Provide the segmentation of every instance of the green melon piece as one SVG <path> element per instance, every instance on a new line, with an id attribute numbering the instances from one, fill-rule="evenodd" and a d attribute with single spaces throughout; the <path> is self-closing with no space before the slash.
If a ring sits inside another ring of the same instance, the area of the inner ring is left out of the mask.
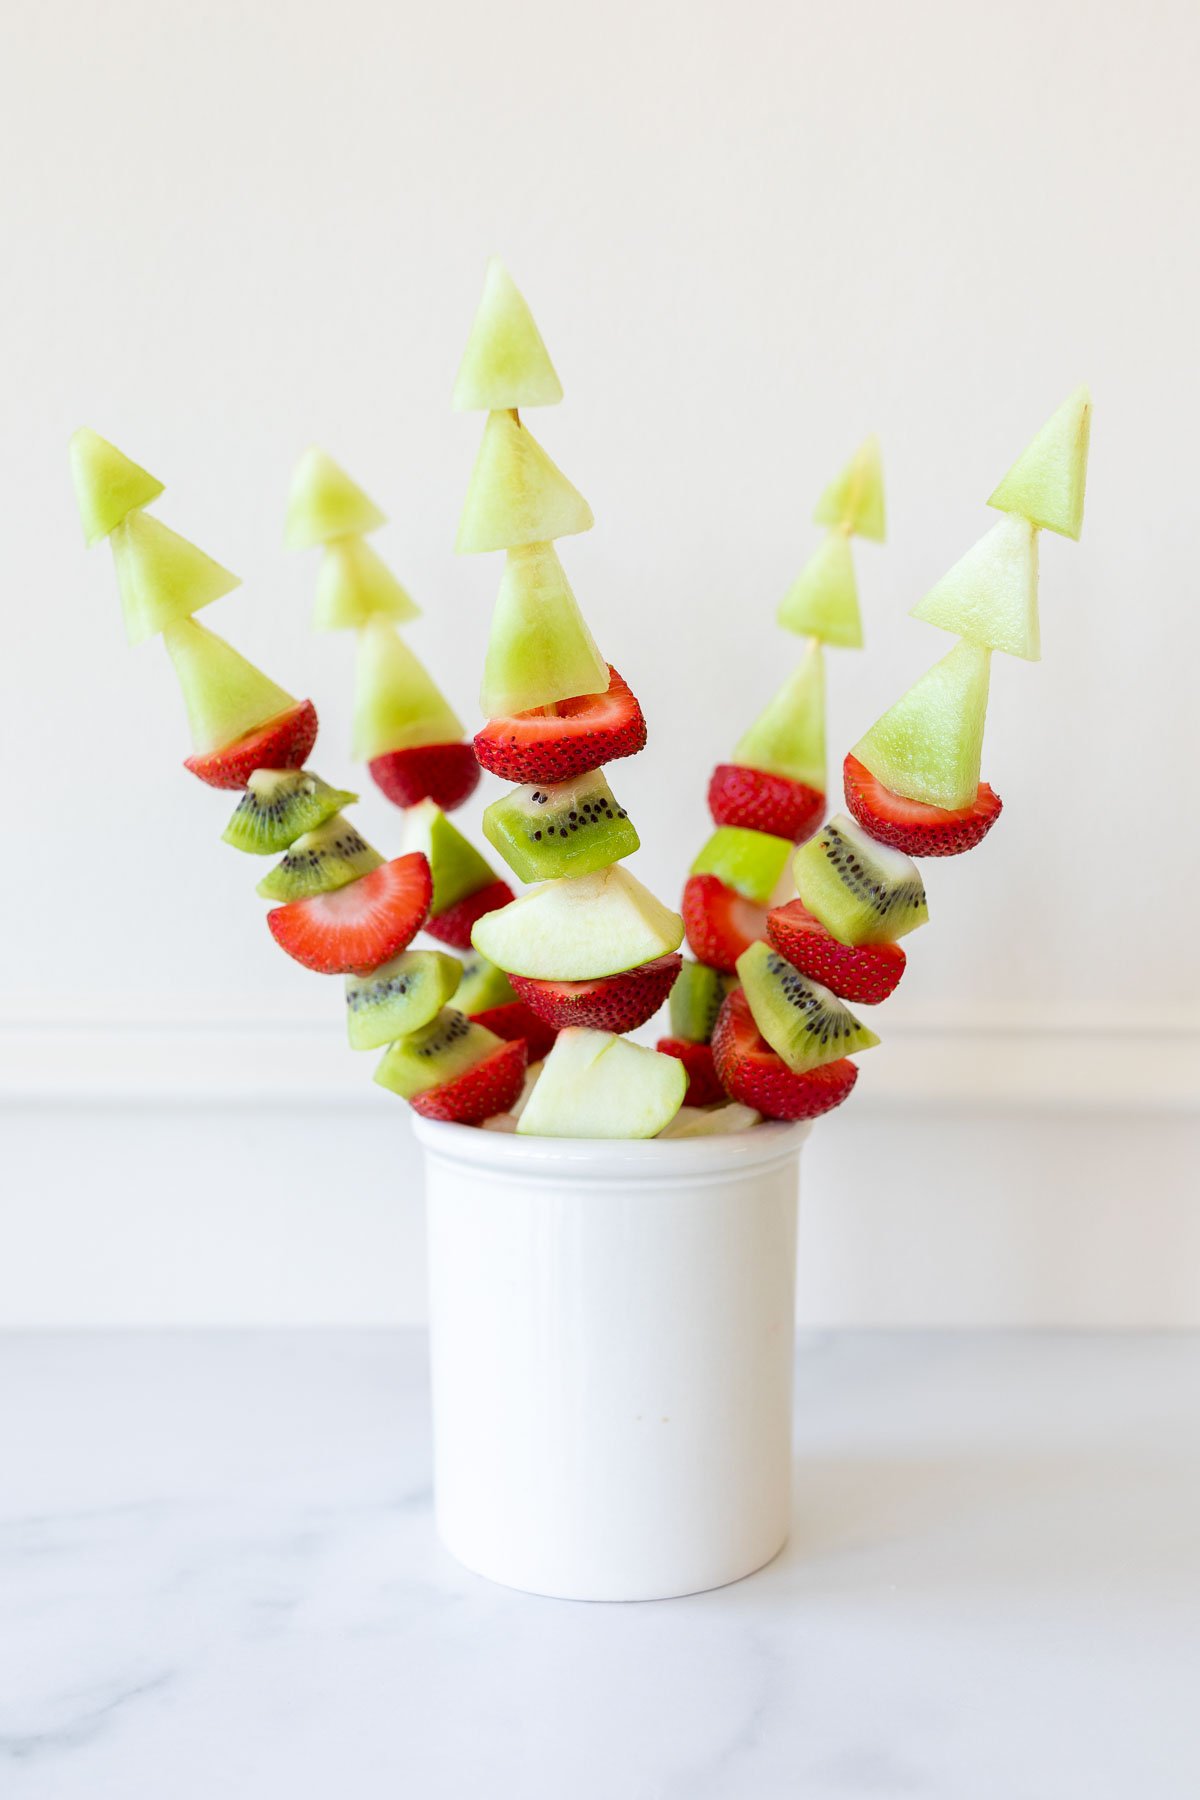
<path id="1" fill-rule="evenodd" d="M 714 831 L 692 864 L 690 875 L 711 874 L 755 904 L 766 907 L 774 892 L 794 847 L 792 841 L 747 828 L 722 826 Z"/>
<path id="2" fill-rule="evenodd" d="M 589 530 L 594 522 L 590 506 L 522 424 L 509 412 L 490 412 L 459 522 L 456 549 L 459 554 L 479 553 L 545 542 Z"/>
<path id="3" fill-rule="evenodd" d="M 999 510 L 1019 514 L 1035 525 L 1078 540 L 1082 532 L 1090 435 L 1091 401 L 1088 388 L 1082 385 L 1058 408 L 994 491 L 987 504 Z"/>
<path id="4" fill-rule="evenodd" d="M 990 651 L 962 640 L 887 711 L 854 746 L 852 753 L 886 787 L 906 798 L 950 810 L 965 808 L 975 800 L 979 781 L 982 745 L 989 687 Z"/>
<path id="5" fill-rule="evenodd" d="M 651 1138 L 663 1130 L 680 1109 L 689 1079 L 681 1061 L 607 1032 L 570 1027 L 560 1032 L 517 1123 L 517 1134 L 570 1138 Z"/>
<path id="6" fill-rule="evenodd" d="M 706 965 L 685 959 L 669 996 L 670 1035 L 690 1042 L 705 1043 L 710 1041 L 720 1007 L 729 990 L 737 985 L 734 979 Z"/>
<path id="7" fill-rule="evenodd" d="M 862 648 L 863 638 L 856 580 L 851 549 L 846 535 L 841 530 L 833 530 L 801 571 L 781 601 L 777 614 L 777 623 L 799 635 L 814 637 L 827 644 L 843 647 Z"/>
<path id="8" fill-rule="evenodd" d="M 319 571 L 313 622 L 315 630 L 358 629 L 376 615 L 401 624 L 420 616 L 420 609 L 400 582 L 373 549 L 360 538 L 352 537 L 331 542 L 326 548 Z"/>
<path id="9" fill-rule="evenodd" d="M 738 959 L 737 970 L 756 1026 L 763 1037 L 794 1073 L 801 1074 L 877 1045 L 880 1038 L 853 1015 L 841 999 L 824 986 L 804 976 L 766 942 L 753 943 Z"/>
<path id="10" fill-rule="evenodd" d="M 731 759 L 737 764 L 790 778 L 823 792 L 826 785 L 825 708 L 825 683 L 824 660 L 820 644 L 814 642 L 772 701 L 735 746 Z"/>
<path id="11" fill-rule="evenodd" d="M 86 544 L 90 546 L 108 535 L 132 512 L 149 504 L 164 491 L 163 483 L 90 428 L 82 427 L 73 434 L 69 447 L 71 473 Z"/>
<path id="12" fill-rule="evenodd" d="M 468 1014 L 474 1014 L 517 1001 L 518 997 L 506 974 L 477 951 L 463 960 L 461 980 L 457 995 L 460 1010 Z"/>
<path id="13" fill-rule="evenodd" d="M 502 1041 L 497 1035 L 467 1019 L 460 1011 L 445 1007 L 430 1023 L 392 1043 L 373 1074 L 377 1083 L 406 1099 L 451 1081 L 502 1047 Z"/>
<path id="14" fill-rule="evenodd" d="M 333 892 L 379 867 L 384 860 L 341 813 L 335 813 L 330 819 L 295 840 L 279 863 L 257 884 L 256 891 L 261 897 L 284 903 L 319 893 Z"/>
<path id="15" fill-rule="evenodd" d="M 348 1038 L 352 1050 L 378 1049 L 427 1026 L 451 998 L 459 985 L 461 967 L 456 958 L 441 952 L 407 950 L 365 976 L 348 976 L 345 983 Z"/>
<path id="16" fill-rule="evenodd" d="M 672 1122 L 658 1134 L 660 1139 L 668 1140 L 740 1133 L 760 1123 L 763 1116 L 756 1110 L 740 1103 L 731 1102 L 706 1108 L 683 1106 Z"/>
<path id="17" fill-rule="evenodd" d="M 133 645 L 163 631 L 170 623 L 187 617 L 240 586 L 240 579 L 182 536 L 169 529 L 153 516 L 134 510 L 111 532 L 111 543 L 127 637 Z"/>
<path id="18" fill-rule="evenodd" d="M 913 609 L 912 616 L 948 631 L 986 649 L 997 650 L 1029 660 L 1040 660 L 1040 635 L 1038 609 L 1038 549 L 1036 528 L 1020 514 L 1012 513 L 999 522 L 965 554 Z"/>
<path id="19" fill-rule="evenodd" d="M 369 533 L 386 522 L 386 516 L 366 494 L 325 451 L 313 446 L 304 453 L 296 467 L 288 497 L 285 531 L 285 546 L 290 549 L 304 549 L 349 536 Z"/>
<path id="20" fill-rule="evenodd" d="M 427 799 L 406 810 L 403 840 L 403 853 L 420 852 L 429 862 L 433 886 L 430 913 L 435 916 L 499 879 L 496 872 L 477 849 L 465 838 L 433 800 Z"/>
<path id="21" fill-rule="evenodd" d="M 859 448 L 841 473 L 823 492 L 814 511 L 814 521 L 877 542 L 885 540 L 885 507 L 880 446 L 878 438 L 872 434 Z"/>
<path id="22" fill-rule="evenodd" d="M 610 672 L 583 618 L 552 543 L 535 543 L 509 551 L 491 622 L 480 701 L 485 718 L 504 717 L 579 696 L 607 692 Z"/>
<path id="23" fill-rule="evenodd" d="M 195 755 L 203 756 L 222 749 L 295 707 L 297 701 L 233 649 L 227 642 L 187 617 L 167 626 L 162 634 L 181 687 L 188 715 Z"/>
<path id="24" fill-rule="evenodd" d="M 923 880 L 915 863 L 906 854 L 874 840 L 846 815 L 838 815 L 820 828 L 797 849 L 792 870 L 802 904 L 841 943 L 851 946 L 893 942 L 927 922 L 928 910 Z"/>
<path id="25" fill-rule="evenodd" d="M 376 616 L 368 621 L 359 639 L 353 726 L 353 756 L 365 762 L 392 751 L 460 740 L 465 733 L 461 722 L 418 658 L 400 637 L 390 621 Z"/>
<path id="26" fill-rule="evenodd" d="M 455 410 L 494 411 L 557 404 L 564 392 L 528 305 L 500 260 L 492 257 L 487 267 L 484 290 L 459 368 L 452 396 Z"/>
<path id="27" fill-rule="evenodd" d="M 472 931 L 472 946 L 508 973 L 546 980 L 587 980 L 622 972 L 677 950 L 683 938 L 683 922 L 619 864 L 595 874 L 550 882 L 477 920 Z"/>
<path id="28" fill-rule="evenodd" d="M 521 881 L 532 882 L 594 873 L 633 854 L 640 846 L 639 835 L 599 769 L 560 783 L 529 784 L 514 789 L 486 807 L 482 822 L 484 834 Z"/>

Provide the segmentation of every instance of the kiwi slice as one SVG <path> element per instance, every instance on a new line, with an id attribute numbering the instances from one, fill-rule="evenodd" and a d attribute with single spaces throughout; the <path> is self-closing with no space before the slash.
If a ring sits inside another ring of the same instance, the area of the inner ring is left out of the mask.
<path id="1" fill-rule="evenodd" d="M 594 770 L 569 781 L 522 786 L 488 806 L 482 820 L 484 834 L 522 881 L 529 882 L 595 873 L 629 856 L 640 847 L 640 839 L 624 809 L 620 808 L 602 771 Z"/>
<path id="2" fill-rule="evenodd" d="M 454 1079 L 501 1047 L 502 1041 L 496 1034 L 474 1023 L 459 1011 L 445 1007 L 427 1025 L 394 1043 L 386 1052 L 375 1072 L 375 1082 L 406 1099 Z"/>
<path id="3" fill-rule="evenodd" d="M 846 815 L 836 815 L 801 845 L 793 860 L 793 873 L 802 903 L 837 940 L 849 946 L 893 942 L 928 921 L 925 888 L 917 866 L 908 856 L 871 838 Z"/>
<path id="4" fill-rule="evenodd" d="M 461 978 L 457 993 L 459 1010 L 469 1015 L 514 1002 L 518 997 L 506 974 L 477 951 L 464 959 L 461 969 Z"/>
<path id="5" fill-rule="evenodd" d="M 670 994 L 669 1004 L 671 1036 L 695 1043 L 707 1043 L 711 1038 L 719 1009 L 727 993 L 737 984 L 735 979 L 701 963 L 685 960 Z"/>
<path id="6" fill-rule="evenodd" d="M 793 848 L 791 840 L 747 828 L 722 826 L 713 833 L 691 866 L 691 875 L 711 874 L 755 905 L 764 906 L 770 902 Z"/>
<path id="7" fill-rule="evenodd" d="M 321 825 L 297 839 L 288 849 L 282 859 L 257 886 L 256 892 L 263 898 L 285 902 L 339 889 L 380 866 L 384 859 L 364 840 L 350 821 L 341 813 L 336 813 Z"/>
<path id="8" fill-rule="evenodd" d="M 329 787 L 321 778 L 306 770 L 255 770 L 223 835 L 223 841 L 249 854 L 270 855 L 285 849 L 303 835 L 329 820 L 344 805 L 356 801 L 357 795 Z"/>
<path id="9" fill-rule="evenodd" d="M 880 1043 L 876 1035 L 860 1023 L 839 998 L 823 986 L 802 975 L 769 945 L 759 940 L 738 958 L 737 969 L 756 1025 L 760 1033 L 794 1073 L 803 1073 Z"/>
<path id="10" fill-rule="evenodd" d="M 406 951 L 365 976 L 348 976 L 345 983 L 349 1045 L 353 1050 L 377 1049 L 428 1025 L 453 995 L 460 982 L 461 966 L 455 957 L 436 951 Z"/>

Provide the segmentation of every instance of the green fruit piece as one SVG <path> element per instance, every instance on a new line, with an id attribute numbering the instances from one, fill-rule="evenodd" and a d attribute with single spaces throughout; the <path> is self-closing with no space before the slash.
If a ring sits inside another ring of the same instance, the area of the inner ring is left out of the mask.
<path id="1" fill-rule="evenodd" d="M 363 628 L 359 642 L 353 728 L 353 756 L 366 762 L 391 751 L 459 740 L 465 735 L 462 724 L 426 670 L 388 620 L 374 616 Z"/>
<path id="2" fill-rule="evenodd" d="M 204 756 L 229 745 L 296 706 L 296 701 L 219 637 L 187 617 L 165 628 L 163 635 L 183 693 L 196 756 Z"/>
<path id="3" fill-rule="evenodd" d="M 472 1022 L 460 1011 L 445 1007 L 426 1026 L 392 1043 L 376 1069 L 374 1079 L 378 1084 L 407 1099 L 454 1079 L 501 1047 L 502 1041 L 496 1034 Z"/>
<path id="4" fill-rule="evenodd" d="M 71 473 L 86 544 L 90 546 L 107 536 L 133 511 L 147 506 L 165 490 L 162 483 L 90 428 L 82 427 L 73 434 L 69 447 Z"/>
<path id="5" fill-rule="evenodd" d="M 863 638 L 856 580 L 851 549 L 846 535 L 841 530 L 833 530 L 798 575 L 781 602 L 777 614 L 777 623 L 799 635 L 815 637 L 823 643 L 843 647 L 862 648 Z"/>
<path id="6" fill-rule="evenodd" d="M 256 891 L 261 897 L 285 903 L 315 894 L 335 891 L 380 866 L 384 859 L 360 835 L 352 824 L 340 813 L 336 813 L 321 825 L 299 837 L 288 849 L 282 860 L 257 886 Z"/>
<path id="7" fill-rule="evenodd" d="M 514 548 L 561 538 L 588 530 L 594 522 L 590 507 L 519 420 L 507 412 L 490 412 L 459 522 L 455 551 L 466 554 Z"/>
<path id="8" fill-rule="evenodd" d="M 427 799 L 407 809 L 403 839 L 403 851 L 424 853 L 429 863 L 433 887 L 430 913 L 435 916 L 499 879 L 496 872 L 482 855 L 458 830 L 433 800 Z"/>
<path id="9" fill-rule="evenodd" d="M 508 973 L 546 980 L 589 980 L 624 971 L 678 950 L 683 936 L 683 922 L 619 864 L 591 875 L 551 882 L 478 919 L 472 930 L 472 946 Z"/>
<path id="10" fill-rule="evenodd" d="M 296 839 L 326 822 L 344 806 L 357 800 L 357 794 L 331 788 L 319 777 L 306 770 L 261 770 L 254 771 L 223 835 L 223 842 L 250 854 L 276 854 L 294 843 Z"/>
<path id="11" fill-rule="evenodd" d="M 327 453 L 313 446 L 303 454 L 296 467 L 288 497 L 285 531 L 285 546 L 290 549 L 305 549 L 341 538 L 369 533 L 386 522 L 386 516 L 366 494 Z"/>
<path id="12" fill-rule="evenodd" d="M 602 771 L 596 770 L 569 781 L 521 786 L 489 805 L 482 816 L 483 833 L 521 881 L 530 882 L 594 873 L 631 855 L 641 846 L 638 834 L 615 798 Z"/>
<path id="13" fill-rule="evenodd" d="M 755 904 L 765 907 L 773 894 L 794 847 L 792 841 L 743 827 L 720 827 L 715 830 L 694 861 L 689 871 L 690 875 L 711 874 Z"/>
<path id="14" fill-rule="evenodd" d="M 517 1134 L 569 1138 L 652 1138 L 679 1112 L 687 1086 L 688 1076 L 680 1061 L 610 1033 L 584 1028 L 567 1028 L 559 1033 L 517 1124 Z"/>
<path id="15" fill-rule="evenodd" d="M 793 1072 L 800 1074 L 879 1044 L 880 1039 L 851 1013 L 842 1000 L 825 987 L 804 976 L 766 942 L 752 944 L 738 959 L 737 969 L 758 1031 Z"/>
<path id="16" fill-rule="evenodd" d="M 473 953 L 463 961 L 461 979 L 457 994 L 460 1010 L 468 1014 L 474 1014 L 517 1001 L 518 997 L 506 974 L 479 953 Z"/>
<path id="17" fill-rule="evenodd" d="M 872 434 L 859 448 L 841 473 L 822 493 L 813 516 L 815 522 L 878 542 L 885 540 L 885 508 L 880 447 L 878 438 Z"/>
<path id="18" fill-rule="evenodd" d="M 975 800 L 980 777 L 981 754 L 989 687 L 990 651 L 975 644 L 960 642 L 891 707 L 854 746 L 852 754 L 886 787 L 905 798 L 950 810 L 965 808 Z"/>
<path id="19" fill-rule="evenodd" d="M 666 1140 L 733 1134 L 747 1130 L 761 1122 L 762 1116 L 758 1111 L 740 1103 L 733 1102 L 708 1108 L 682 1107 L 672 1122 L 658 1134 L 659 1138 Z"/>
<path id="20" fill-rule="evenodd" d="M 1029 660 L 1040 660 L 1037 529 L 1015 512 L 1002 520 L 978 541 L 910 612 L 912 616 L 958 635 L 983 648 L 1000 651 Z"/>
<path id="21" fill-rule="evenodd" d="M 488 262 L 483 293 L 455 381 L 452 404 L 456 410 L 494 411 L 557 404 L 564 392 L 528 305 L 498 257 Z"/>
<path id="22" fill-rule="evenodd" d="M 927 922 L 928 914 L 924 884 L 916 864 L 903 853 L 872 839 L 845 815 L 839 815 L 816 831 L 797 851 L 792 870 L 802 904 L 841 943 L 851 946 L 893 942 Z"/>
<path id="23" fill-rule="evenodd" d="M 504 717 L 574 697 L 607 692 L 610 672 L 588 629 L 552 544 L 535 543 L 510 551 L 492 616 L 480 701 L 486 718 Z"/>
<path id="24" fill-rule="evenodd" d="M 988 504 L 996 509 L 1021 515 L 1035 525 L 1078 540 L 1082 532 L 1090 432 L 1091 404 L 1089 389 L 1081 385 L 1050 418 L 991 495 Z"/>
<path id="25" fill-rule="evenodd" d="M 737 764 L 784 776 L 823 792 L 826 785 L 825 712 L 825 684 L 824 661 L 820 643 L 814 642 L 772 701 L 734 747 L 732 759 Z"/>
<path id="26" fill-rule="evenodd" d="M 382 616 L 402 624 L 420 616 L 420 610 L 406 590 L 375 551 L 360 538 L 350 537 L 330 543 L 326 548 L 319 571 L 313 623 L 316 630 L 336 630 L 360 628 L 373 616 Z"/>
<path id="27" fill-rule="evenodd" d="M 364 977 L 348 976 L 345 984 L 349 1046 L 355 1050 L 378 1049 L 427 1026 L 454 995 L 460 979 L 461 967 L 456 958 L 440 952 L 407 950 Z"/>
<path id="28" fill-rule="evenodd" d="M 698 1044 L 710 1041 L 720 1007 L 727 994 L 736 983 L 733 979 L 706 965 L 685 959 L 669 997 L 670 1035 Z"/>
<path id="29" fill-rule="evenodd" d="M 133 645 L 163 631 L 171 623 L 186 618 L 239 586 L 241 580 L 198 548 L 153 517 L 134 510 L 113 530 L 111 543 L 128 641 Z"/>

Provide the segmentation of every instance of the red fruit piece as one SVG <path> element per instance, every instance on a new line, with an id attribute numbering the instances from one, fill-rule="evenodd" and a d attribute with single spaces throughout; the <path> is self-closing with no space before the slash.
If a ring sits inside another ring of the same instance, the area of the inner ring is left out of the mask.
<path id="1" fill-rule="evenodd" d="M 904 798 L 886 787 L 853 755 L 847 755 L 844 765 L 844 790 L 849 811 L 862 828 L 877 840 L 918 858 L 960 854 L 976 846 L 986 835 L 1002 811 L 1002 802 L 986 782 L 979 784 L 974 802 L 966 808 L 950 810 Z"/>
<path id="2" fill-rule="evenodd" d="M 518 1038 L 506 1043 L 450 1081 L 414 1096 L 409 1104 L 422 1116 L 447 1122 L 475 1125 L 499 1113 L 507 1112 L 515 1103 L 523 1087 L 527 1056 L 525 1039 Z"/>
<path id="3" fill-rule="evenodd" d="M 339 889 L 290 902 L 269 912 L 266 919 L 274 938 L 286 952 L 303 965 L 318 972 L 367 974 L 405 949 L 425 921 L 433 889 L 428 861 L 421 853 L 411 853 L 387 863 Z"/>
<path id="4" fill-rule="evenodd" d="M 906 967 L 905 953 L 898 945 L 887 943 L 853 947 L 842 944 L 797 899 L 767 913 L 766 930 L 769 941 L 799 972 L 815 980 L 843 998 L 869 1005 L 881 1003 L 894 991 Z"/>
<path id="5" fill-rule="evenodd" d="M 526 1042 L 529 1062 L 539 1062 L 548 1054 L 556 1039 L 557 1030 L 538 1017 L 528 1005 L 521 1001 L 513 1001 L 469 1015 L 473 1021 L 509 1042 L 521 1039 Z"/>
<path id="6" fill-rule="evenodd" d="M 659 1052 L 673 1056 L 682 1062 L 689 1077 L 689 1084 L 684 1097 L 684 1104 L 690 1106 L 705 1106 L 722 1101 L 727 1097 L 717 1074 L 710 1045 L 671 1037 L 665 1037 L 658 1040 L 656 1047 Z"/>
<path id="7" fill-rule="evenodd" d="M 843 1058 L 803 1074 L 795 1074 L 758 1033 L 745 993 L 737 989 L 722 1003 L 711 1045 L 717 1073 L 729 1097 L 757 1109 L 767 1118 L 790 1120 L 813 1119 L 842 1103 L 852 1090 L 859 1072 L 851 1059 Z"/>
<path id="8" fill-rule="evenodd" d="M 445 813 L 454 810 L 470 796 L 478 784 L 481 771 L 472 745 L 468 743 L 444 743 L 394 751 L 372 759 L 369 764 L 370 773 L 385 796 L 397 806 L 405 808 L 431 798 Z"/>
<path id="9" fill-rule="evenodd" d="M 812 833 L 823 820 L 825 809 L 825 796 L 822 792 L 790 778 L 734 764 L 721 764 L 715 768 L 708 788 L 708 802 L 712 818 L 717 825 L 751 829 L 798 842 Z"/>
<path id="10" fill-rule="evenodd" d="M 244 789 L 251 775 L 258 769 L 284 770 L 303 767 L 314 745 L 318 729 L 317 713 L 311 701 L 305 701 L 220 750 L 185 759 L 184 766 L 208 785 L 223 789 Z"/>
<path id="11" fill-rule="evenodd" d="M 489 721 L 474 739 L 475 753 L 481 766 L 513 783 L 559 782 L 595 769 L 608 762 L 638 753 L 646 745 L 646 724 L 638 702 L 620 675 L 610 667 L 610 687 L 605 694 L 562 700 L 550 717 L 540 711 L 523 712 Z"/>
<path id="12" fill-rule="evenodd" d="M 681 907 L 687 941 L 697 960 L 725 973 L 734 973 L 738 957 L 755 941 L 766 936 L 766 910 L 751 903 L 710 873 L 690 876 L 685 886 Z"/>
<path id="13" fill-rule="evenodd" d="M 559 1029 L 571 1026 L 587 1027 L 619 1033 L 634 1030 L 653 1016 L 669 993 L 682 967 L 682 955 L 674 952 L 624 972 L 587 981 L 545 981 L 509 974 L 510 983 L 519 996 L 541 1019 Z"/>
<path id="14" fill-rule="evenodd" d="M 477 919 L 510 903 L 515 896 L 507 883 L 499 880 L 484 886 L 426 922 L 426 931 L 432 936 L 454 948 L 471 949 L 471 930 Z"/>

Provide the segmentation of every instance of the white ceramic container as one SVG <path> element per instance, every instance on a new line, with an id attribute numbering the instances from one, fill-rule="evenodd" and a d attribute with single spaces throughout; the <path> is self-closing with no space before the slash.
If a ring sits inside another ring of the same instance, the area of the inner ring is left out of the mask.
<path id="1" fill-rule="evenodd" d="M 644 1600 L 700 1591 L 739 1579 L 771 1560 L 787 1538 L 790 1510 L 794 1283 L 799 1151 L 809 1126 L 772 1124 L 727 1137 L 657 1142 L 525 1138 L 413 1119 L 427 1162 L 436 1514 L 440 1538 L 461 1563 L 494 1581 L 541 1594 L 587 1600 Z"/>

